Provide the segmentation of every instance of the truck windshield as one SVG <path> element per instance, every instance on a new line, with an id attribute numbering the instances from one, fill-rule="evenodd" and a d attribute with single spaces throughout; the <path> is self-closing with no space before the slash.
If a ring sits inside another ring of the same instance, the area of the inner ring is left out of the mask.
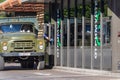
<path id="1" fill-rule="evenodd" d="M 0 30 L 4 33 L 17 32 L 24 32 L 26 31 L 22 31 L 25 26 L 26 27 L 26 29 L 31 29 L 31 30 L 28 32 L 33 31 L 32 28 L 32 24 L 30 27 L 30 25 L 26 26 L 25 25 L 27 24 L 23 25 L 25 24 L 5 24 L 7 25 L 2 25 L 0 26 Z"/>
<path id="2" fill-rule="evenodd" d="M 21 24 L 13 24 L 9 25 L 1 25 L 1 27 L 0 27 L 2 32 L 4 33 L 13 32 L 20 32 L 21 26 Z"/>

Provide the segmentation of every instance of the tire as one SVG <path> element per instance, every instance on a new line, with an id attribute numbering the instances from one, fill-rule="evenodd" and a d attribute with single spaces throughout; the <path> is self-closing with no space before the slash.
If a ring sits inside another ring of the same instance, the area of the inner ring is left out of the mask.
<path id="1" fill-rule="evenodd" d="M 27 64 L 27 68 L 33 69 L 34 67 L 34 62 L 33 61 L 29 61 Z"/>
<path id="2" fill-rule="evenodd" d="M 53 68 L 54 64 L 54 55 L 49 55 L 49 63 L 48 68 L 51 69 Z"/>
<path id="3" fill-rule="evenodd" d="M 1 55 L 0 58 L 0 70 L 4 70 L 4 59 Z"/>
<path id="4" fill-rule="evenodd" d="M 30 69 L 34 68 L 34 62 L 27 61 L 23 61 L 22 63 L 21 61 L 21 67 L 24 68 L 30 68 Z"/>
<path id="5" fill-rule="evenodd" d="M 21 63 L 21 67 L 24 68 L 30 68 L 30 69 L 34 68 L 34 58 L 31 57 L 26 60 L 22 60 Z"/>
<path id="6" fill-rule="evenodd" d="M 41 70 L 45 68 L 45 61 L 39 61 L 37 65 L 37 70 Z"/>
<path id="7" fill-rule="evenodd" d="M 27 68 L 27 65 L 25 61 L 21 62 L 21 68 Z"/>

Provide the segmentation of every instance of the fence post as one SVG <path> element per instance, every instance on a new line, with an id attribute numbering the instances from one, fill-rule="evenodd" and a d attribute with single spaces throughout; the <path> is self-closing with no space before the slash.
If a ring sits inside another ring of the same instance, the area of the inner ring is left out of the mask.
<path id="1" fill-rule="evenodd" d="M 94 24 L 93 26 L 94 20 L 94 0 L 91 0 L 91 69 L 93 69 L 93 59 L 94 61 L 93 56 L 93 36 Z"/>
<path id="2" fill-rule="evenodd" d="M 78 25 L 77 20 L 77 16 L 78 10 L 77 12 L 78 8 L 77 10 L 77 4 L 78 0 L 76 0 L 74 1 L 75 7 L 75 11 L 74 24 L 74 66 L 76 69 L 77 65 L 77 51 L 76 53 L 77 45 L 77 29 Z"/>
<path id="3" fill-rule="evenodd" d="M 60 63 L 61 62 L 60 66 L 63 66 L 63 22 L 64 18 L 63 9 L 63 4 L 64 6 L 63 0 L 61 0 L 61 14 L 60 12 L 61 20 L 61 27 L 60 25 L 61 29 L 60 27 L 61 31 L 60 29 L 61 36 L 60 34 L 61 40 L 61 45 L 60 50 L 61 54 L 60 52 L 60 59 L 61 57 L 60 61 L 61 59 Z"/>
<path id="4" fill-rule="evenodd" d="M 68 0 L 67 4 L 68 12 L 67 25 L 67 67 L 71 66 L 70 65 L 70 50 L 69 52 L 70 48 L 70 0 Z"/>
<path id="5" fill-rule="evenodd" d="M 84 66 L 85 64 L 85 56 L 84 49 L 84 45 L 85 41 L 84 43 L 85 39 L 85 0 L 82 0 L 82 7 L 83 5 L 82 12 L 82 68 L 86 67 Z"/>
<path id="6" fill-rule="evenodd" d="M 100 39 L 101 43 L 100 50 L 101 48 L 100 53 L 101 53 L 100 56 L 101 54 L 100 59 L 100 70 L 104 69 L 103 68 L 103 18 L 104 6 L 104 0 L 100 0 L 100 9 L 101 7 L 100 11 L 101 9 L 100 16 L 100 23 L 101 27 L 100 32 Z"/>

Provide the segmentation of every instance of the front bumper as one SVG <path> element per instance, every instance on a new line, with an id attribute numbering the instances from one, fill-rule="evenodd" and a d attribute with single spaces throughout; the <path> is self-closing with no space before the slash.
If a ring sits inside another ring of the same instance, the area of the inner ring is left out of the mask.
<path id="1" fill-rule="evenodd" d="M 6 57 L 15 57 L 19 56 L 17 57 L 22 56 L 42 56 L 46 54 L 43 52 L 38 52 L 40 53 L 34 52 L 14 52 L 12 53 L 0 53 L 1 56 Z"/>

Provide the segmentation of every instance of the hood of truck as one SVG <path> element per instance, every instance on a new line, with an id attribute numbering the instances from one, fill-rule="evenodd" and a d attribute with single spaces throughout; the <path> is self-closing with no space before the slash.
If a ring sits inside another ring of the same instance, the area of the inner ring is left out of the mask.
<path id="1" fill-rule="evenodd" d="M 26 33 L 22 32 L 18 32 L 16 33 L 5 33 L 0 35 L 0 38 L 3 39 L 9 39 L 13 40 L 18 39 L 33 39 L 37 36 L 33 33 Z"/>

